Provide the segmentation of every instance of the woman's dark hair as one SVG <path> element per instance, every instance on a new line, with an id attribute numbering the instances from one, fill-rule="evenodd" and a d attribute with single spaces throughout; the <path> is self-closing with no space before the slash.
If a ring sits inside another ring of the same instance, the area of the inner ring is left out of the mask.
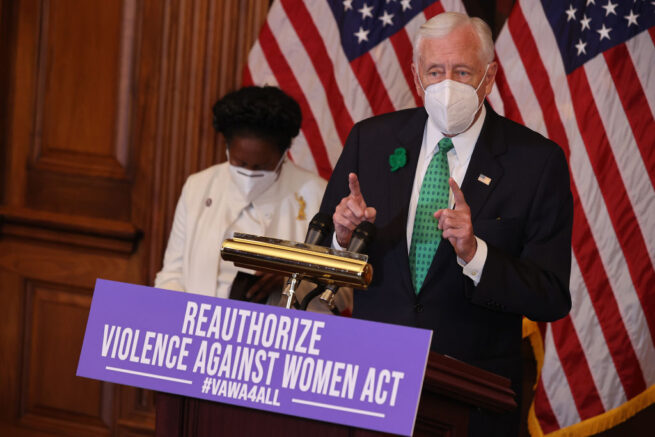
<path id="1" fill-rule="evenodd" d="M 229 145 L 231 139 L 235 136 L 253 136 L 273 142 L 283 154 L 289 148 L 292 139 L 298 134 L 302 119 L 300 107 L 296 101 L 277 87 L 267 86 L 262 87 L 250 86 L 228 93 L 213 106 L 213 125 L 217 131 L 223 133 Z"/>

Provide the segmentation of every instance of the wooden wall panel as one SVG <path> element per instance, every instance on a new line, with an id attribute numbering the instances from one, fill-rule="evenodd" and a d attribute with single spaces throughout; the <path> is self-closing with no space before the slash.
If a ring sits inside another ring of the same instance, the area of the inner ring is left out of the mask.
<path id="1" fill-rule="evenodd" d="M 84 329 L 91 301 L 91 290 L 78 289 L 36 282 L 27 281 L 26 296 L 22 373 L 23 381 L 21 423 L 30 427 L 49 428 L 55 430 L 67 430 L 70 434 L 87 435 L 108 435 L 110 422 L 110 399 L 104 394 L 110 394 L 108 384 L 75 376 L 78 355 L 82 345 Z"/>
<path id="2" fill-rule="evenodd" d="M 35 97 L 31 135 L 31 154 L 27 170 L 27 197 L 23 203 L 30 208 L 71 214 L 111 218 L 127 221 L 130 217 L 129 157 L 138 152 L 138 145 L 128 143 L 131 110 L 130 85 L 133 81 L 134 50 L 135 0 L 125 0 L 121 2 L 81 2 L 73 0 L 58 1 L 42 0 L 34 3 L 35 23 L 38 35 L 35 40 L 37 57 L 32 75 Z"/>
<path id="3" fill-rule="evenodd" d="M 115 131 L 118 115 L 127 109 L 118 105 L 120 84 L 119 75 L 121 64 L 131 64 L 130 60 L 121 57 L 120 46 L 122 29 L 129 33 L 133 33 L 129 27 L 131 23 L 123 26 L 121 14 L 121 2 L 83 2 L 72 0 L 42 0 L 40 7 L 39 58 L 37 62 L 38 89 L 37 93 L 34 150 L 36 167 L 60 167 L 71 166 L 69 173 L 90 171 L 94 160 L 97 167 L 106 171 L 111 169 L 112 164 L 120 168 L 120 164 L 125 165 L 125 144 L 116 145 Z M 127 9 L 131 6 L 130 2 L 122 5 Z"/>

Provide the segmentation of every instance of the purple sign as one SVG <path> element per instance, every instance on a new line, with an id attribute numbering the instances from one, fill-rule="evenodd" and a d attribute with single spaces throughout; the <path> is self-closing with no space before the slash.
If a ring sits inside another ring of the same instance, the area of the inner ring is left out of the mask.
<path id="1" fill-rule="evenodd" d="M 412 435 L 431 338 L 431 331 L 224 299 L 202 296 L 98 279 L 96 285 L 77 372 L 79 376 L 291 415 L 398 434 Z"/>

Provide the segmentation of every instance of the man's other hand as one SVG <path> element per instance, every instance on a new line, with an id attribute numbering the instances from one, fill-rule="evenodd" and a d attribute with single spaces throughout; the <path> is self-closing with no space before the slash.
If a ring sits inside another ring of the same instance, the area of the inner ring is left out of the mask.
<path id="1" fill-rule="evenodd" d="M 453 193 L 455 204 L 454 209 L 442 209 L 435 212 L 434 217 L 438 219 L 438 228 L 443 231 L 442 238 L 447 239 L 453 247 L 458 257 L 467 263 L 474 257 L 477 249 L 477 241 L 474 236 L 471 218 L 470 209 L 465 200 L 463 193 L 453 178 L 449 178 L 449 184 Z"/>

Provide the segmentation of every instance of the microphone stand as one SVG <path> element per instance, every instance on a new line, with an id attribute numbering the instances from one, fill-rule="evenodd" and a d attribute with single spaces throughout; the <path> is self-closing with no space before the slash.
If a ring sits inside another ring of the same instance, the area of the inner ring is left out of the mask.
<path id="1" fill-rule="evenodd" d="M 376 228 L 372 223 L 364 221 L 357 226 L 353 233 L 350 243 L 348 247 L 348 251 L 358 253 L 364 252 L 365 248 L 375 236 L 376 232 Z M 334 284 L 322 287 L 323 290 L 320 294 L 320 300 L 326 303 L 330 309 L 334 312 L 335 308 L 335 296 L 338 291 L 339 287 Z"/>
<path id="2" fill-rule="evenodd" d="M 294 273 L 289 280 L 285 289 L 282 294 L 287 296 L 286 308 L 290 310 L 291 306 L 297 304 L 297 299 L 295 293 L 297 287 L 300 282 L 301 277 L 298 273 Z"/>

